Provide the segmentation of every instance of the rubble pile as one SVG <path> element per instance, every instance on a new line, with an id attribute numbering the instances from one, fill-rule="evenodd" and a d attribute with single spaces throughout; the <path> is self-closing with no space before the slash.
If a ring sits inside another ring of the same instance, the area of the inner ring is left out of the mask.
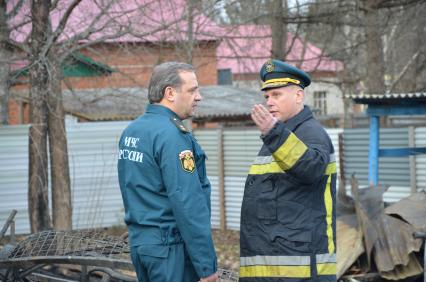
<path id="1" fill-rule="evenodd" d="M 344 188 L 340 187 L 338 193 L 337 216 L 337 275 L 341 280 L 359 278 L 363 281 L 378 281 L 382 278 L 388 280 L 399 280 L 411 277 L 421 276 L 424 272 L 424 268 L 421 263 L 423 240 L 414 238 L 414 232 L 426 232 L 426 192 L 416 193 L 385 208 L 383 196 L 388 187 L 371 187 L 359 189 L 357 181 L 353 178 L 351 184 L 352 197 L 348 196 Z"/>

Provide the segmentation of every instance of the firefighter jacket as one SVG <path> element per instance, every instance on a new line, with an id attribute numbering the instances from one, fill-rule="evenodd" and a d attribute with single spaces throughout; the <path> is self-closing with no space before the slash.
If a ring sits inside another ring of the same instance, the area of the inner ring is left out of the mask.
<path id="1" fill-rule="evenodd" d="M 125 221 L 128 226 L 130 243 L 131 247 L 142 246 L 141 250 L 148 255 L 158 256 L 163 254 L 167 257 L 168 245 L 183 243 L 193 266 L 199 277 L 206 277 L 216 272 L 216 256 L 211 233 L 211 217 L 210 203 L 211 185 L 207 178 L 205 164 L 206 155 L 190 132 L 186 129 L 177 115 L 169 109 L 160 105 L 148 105 L 145 114 L 131 123 L 123 132 L 119 142 L 118 171 L 119 183 L 125 210 Z"/>
<path id="2" fill-rule="evenodd" d="M 250 169 L 246 182 L 241 212 L 240 247 L 240 281 L 336 281 L 336 239 L 335 224 L 336 166 L 333 146 L 327 133 L 313 117 L 309 108 L 305 106 L 301 112 L 287 122 L 278 122 L 265 136 L 261 136 L 263 145 Z"/>

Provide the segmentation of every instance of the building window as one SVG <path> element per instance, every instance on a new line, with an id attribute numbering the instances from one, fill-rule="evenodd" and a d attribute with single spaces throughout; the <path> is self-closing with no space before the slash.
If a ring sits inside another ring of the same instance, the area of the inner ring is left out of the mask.
<path id="1" fill-rule="evenodd" d="M 327 105 L 326 96 L 327 92 L 325 91 L 314 91 L 314 107 L 318 114 L 319 115 L 327 115 Z"/>
<path id="2" fill-rule="evenodd" d="M 232 85 L 232 74 L 231 69 L 219 69 L 218 72 L 218 84 L 221 85 Z"/>

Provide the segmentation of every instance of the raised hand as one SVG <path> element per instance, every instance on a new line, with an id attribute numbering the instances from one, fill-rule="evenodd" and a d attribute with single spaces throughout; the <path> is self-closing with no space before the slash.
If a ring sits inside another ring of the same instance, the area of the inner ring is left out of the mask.
<path id="1" fill-rule="evenodd" d="M 263 135 L 265 135 L 270 131 L 277 121 L 277 117 L 276 119 L 264 106 L 260 104 L 256 104 L 252 109 L 252 111 L 251 116 L 256 125 L 260 130 Z"/>

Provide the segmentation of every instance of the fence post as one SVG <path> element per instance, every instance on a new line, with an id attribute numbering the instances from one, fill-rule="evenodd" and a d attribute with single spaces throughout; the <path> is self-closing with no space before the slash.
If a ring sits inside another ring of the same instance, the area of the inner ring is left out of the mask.
<path id="1" fill-rule="evenodd" d="M 223 128 L 221 124 L 218 129 L 218 184 L 219 194 L 220 216 L 220 228 L 222 231 L 226 230 L 226 218 L 225 197 L 225 188 L 224 161 L 224 144 L 223 146 L 224 141 L 223 132 Z"/>
<path id="2" fill-rule="evenodd" d="M 413 194 L 417 192 L 417 187 L 416 166 L 416 156 L 414 155 L 410 155 L 409 158 L 410 179 L 410 194 Z M 408 129 L 408 140 L 409 146 L 407 147 L 414 148 L 415 146 L 415 129 L 413 126 L 409 126 Z"/>

